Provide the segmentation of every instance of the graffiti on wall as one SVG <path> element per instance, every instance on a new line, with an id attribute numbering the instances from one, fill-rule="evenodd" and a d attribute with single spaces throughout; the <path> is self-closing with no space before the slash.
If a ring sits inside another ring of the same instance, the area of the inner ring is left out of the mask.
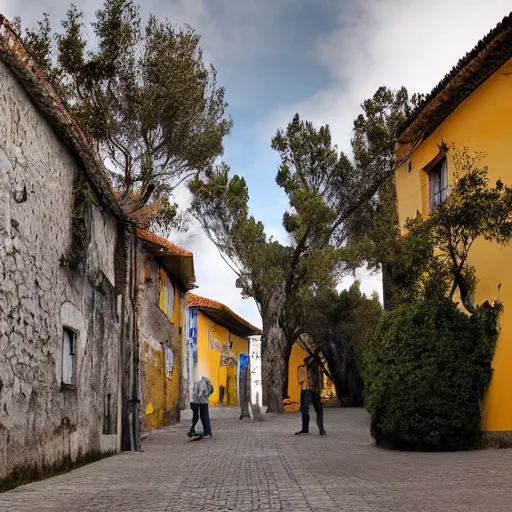
<path id="1" fill-rule="evenodd" d="M 214 331 L 217 326 L 211 326 L 208 333 L 209 341 L 209 346 L 210 350 L 221 352 L 223 343 L 220 339 L 220 335 Z"/>
<path id="2" fill-rule="evenodd" d="M 251 394 L 250 399 L 252 404 L 261 406 L 262 402 L 261 366 L 261 342 L 259 336 L 250 337 L 250 370 Z"/>
<path id="3" fill-rule="evenodd" d="M 237 358 L 234 353 L 232 349 L 233 343 L 228 336 L 228 341 L 222 345 L 221 352 L 221 356 L 220 367 L 237 367 Z"/>
<path id="4" fill-rule="evenodd" d="M 198 313 L 196 309 L 189 309 L 188 314 L 188 335 L 187 339 L 188 347 L 188 352 L 191 358 L 194 371 L 197 365 L 197 317 Z"/>
<path id="5" fill-rule="evenodd" d="M 174 360 L 175 360 L 173 351 L 170 347 L 166 345 L 165 348 L 165 356 L 166 374 L 167 378 L 171 379 L 174 367 Z"/>

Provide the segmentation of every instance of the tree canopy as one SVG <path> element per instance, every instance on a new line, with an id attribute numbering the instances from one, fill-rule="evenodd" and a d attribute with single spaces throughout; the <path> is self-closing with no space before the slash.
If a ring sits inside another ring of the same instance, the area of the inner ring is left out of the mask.
<path id="1" fill-rule="evenodd" d="M 264 397 L 271 408 L 277 410 L 282 408 L 284 368 L 292 345 L 303 330 L 302 313 L 303 297 L 313 287 L 332 282 L 333 272 L 340 257 L 339 246 L 343 236 L 343 221 L 346 209 L 347 193 L 346 184 L 351 182 L 353 169 L 347 157 L 333 146 L 328 126 L 317 129 L 309 122 L 301 120 L 297 114 L 285 130 L 278 130 L 272 141 L 272 147 L 280 154 L 281 164 L 277 172 L 276 182 L 288 195 L 289 207 L 283 215 L 283 224 L 289 236 L 290 244 L 285 246 L 266 235 L 263 224 L 250 215 L 248 205 L 249 194 L 244 179 L 238 176 L 229 177 L 229 169 L 225 164 L 209 169 L 204 178 L 198 177 L 191 182 L 190 187 L 194 197 L 192 207 L 195 216 L 237 274 L 237 283 L 245 297 L 253 297 L 258 305 L 263 321 L 262 354 L 262 368 L 267 377 L 264 382 L 270 383 Z M 276 363 L 276 358 L 282 360 L 280 365 L 268 363 L 269 357 Z"/>
<path id="2" fill-rule="evenodd" d="M 385 87 L 380 87 L 371 98 L 364 101 L 361 105 L 363 112 L 356 118 L 351 143 L 355 167 L 363 186 L 372 190 L 371 181 L 374 176 L 383 177 L 382 183 L 377 192 L 361 204 L 350 217 L 347 222 L 348 242 L 347 261 L 354 267 L 360 267 L 364 262 L 370 270 L 383 271 L 383 302 L 386 309 L 392 308 L 393 290 L 396 286 L 394 272 L 397 262 L 396 245 L 400 234 L 396 204 L 396 196 L 393 176 L 395 165 L 394 151 L 396 130 L 410 114 L 422 97 L 417 94 L 410 96 L 407 90 L 403 87 L 395 91 Z"/>
<path id="3" fill-rule="evenodd" d="M 370 298 L 361 292 L 359 281 L 355 281 L 349 290 L 344 290 L 339 293 L 334 289 L 323 289 L 309 300 L 305 322 L 308 335 L 304 346 L 314 359 L 318 360 L 323 367 L 323 361 L 327 362 L 327 369 L 324 365 L 323 370 L 334 383 L 338 399 L 346 405 L 359 406 L 363 405 L 363 380 L 361 374 L 361 354 L 362 346 L 373 333 L 382 313 L 382 307 L 376 292 Z"/>
<path id="4" fill-rule="evenodd" d="M 210 166 L 223 151 L 223 139 L 230 131 L 233 122 L 226 114 L 225 90 L 217 85 L 216 70 L 204 63 L 199 35 L 189 26 L 177 27 L 166 20 L 160 20 L 151 15 L 145 24 L 133 0 L 105 0 L 89 29 L 93 36 L 88 38 L 82 12 L 72 4 L 62 22 L 62 31 L 52 35 L 49 16 L 45 14 L 37 29 L 26 30 L 24 36 L 26 46 L 46 72 L 49 78 L 89 140 L 94 144 L 111 175 L 112 181 L 125 212 L 145 227 L 155 221 L 160 228 L 166 228 L 176 220 L 177 205 L 171 203 L 169 197 L 178 184 Z"/>
<path id="5" fill-rule="evenodd" d="M 512 188 L 498 180 L 492 185 L 489 179 L 487 167 L 477 165 L 485 155 L 481 153 L 473 153 L 466 147 L 452 147 L 454 176 L 450 192 L 446 202 L 440 205 L 426 218 L 418 214 L 415 218 L 407 220 L 405 227 L 407 231 L 400 241 L 399 246 L 401 257 L 400 274 L 407 274 L 409 278 L 408 285 L 402 285 L 402 302 L 427 298 L 446 296 L 453 300 L 458 294 L 466 310 L 473 315 L 475 311 L 473 296 L 477 282 L 475 271 L 469 260 L 470 250 L 478 238 L 505 245 L 512 239 Z"/>

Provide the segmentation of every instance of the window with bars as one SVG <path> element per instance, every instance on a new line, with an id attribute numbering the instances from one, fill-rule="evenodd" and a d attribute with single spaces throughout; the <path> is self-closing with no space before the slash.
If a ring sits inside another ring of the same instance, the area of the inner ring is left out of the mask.
<path id="1" fill-rule="evenodd" d="M 63 329 L 62 350 L 62 388 L 72 388 L 76 387 L 77 381 L 77 335 L 76 331 L 66 327 Z"/>
<path id="2" fill-rule="evenodd" d="M 431 213 L 438 207 L 446 201 L 448 197 L 448 177 L 447 162 L 446 158 L 442 158 L 428 173 L 429 187 L 429 213 Z"/>

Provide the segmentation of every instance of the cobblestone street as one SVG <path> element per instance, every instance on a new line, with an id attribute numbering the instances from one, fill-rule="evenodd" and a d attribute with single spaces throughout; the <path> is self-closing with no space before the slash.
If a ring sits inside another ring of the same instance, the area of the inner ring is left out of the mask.
<path id="1" fill-rule="evenodd" d="M 420 454 L 387 451 L 373 446 L 368 433 L 368 417 L 364 411 L 355 409 L 325 409 L 327 437 L 321 437 L 315 432 L 307 436 L 294 436 L 293 432 L 299 428 L 299 414 L 266 415 L 263 422 L 238 422 L 238 410 L 214 410 L 212 415 L 213 439 L 190 443 L 184 435 L 189 422 L 155 433 L 143 443 L 143 453 L 126 453 L 89 465 L 65 475 L 21 487 L 0 496 L 0 511 L 120 511 L 252 511 L 261 510 L 306 511 L 459 512 L 504 512 L 512 510 L 512 450 L 494 450 L 462 453 Z"/>

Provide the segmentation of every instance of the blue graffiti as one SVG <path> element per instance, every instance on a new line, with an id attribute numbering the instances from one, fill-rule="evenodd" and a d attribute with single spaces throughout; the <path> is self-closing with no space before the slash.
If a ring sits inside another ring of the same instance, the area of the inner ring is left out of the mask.
<path id="1" fill-rule="evenodd" d="M 248 364 L 249 357 L 248 354 L 244 353 L 243 353 L 239 355 L 240 359 L 240 370 L 241 372 L 247 368 Z"/>
<path id="2" fill-rule="evenodd" d="M 197 313 L 198 313 L 196 309 L 189 309 L 188 341 L 189 352 L 192 356 L 193 365 L 196 366 L 197 362 Z"/>

